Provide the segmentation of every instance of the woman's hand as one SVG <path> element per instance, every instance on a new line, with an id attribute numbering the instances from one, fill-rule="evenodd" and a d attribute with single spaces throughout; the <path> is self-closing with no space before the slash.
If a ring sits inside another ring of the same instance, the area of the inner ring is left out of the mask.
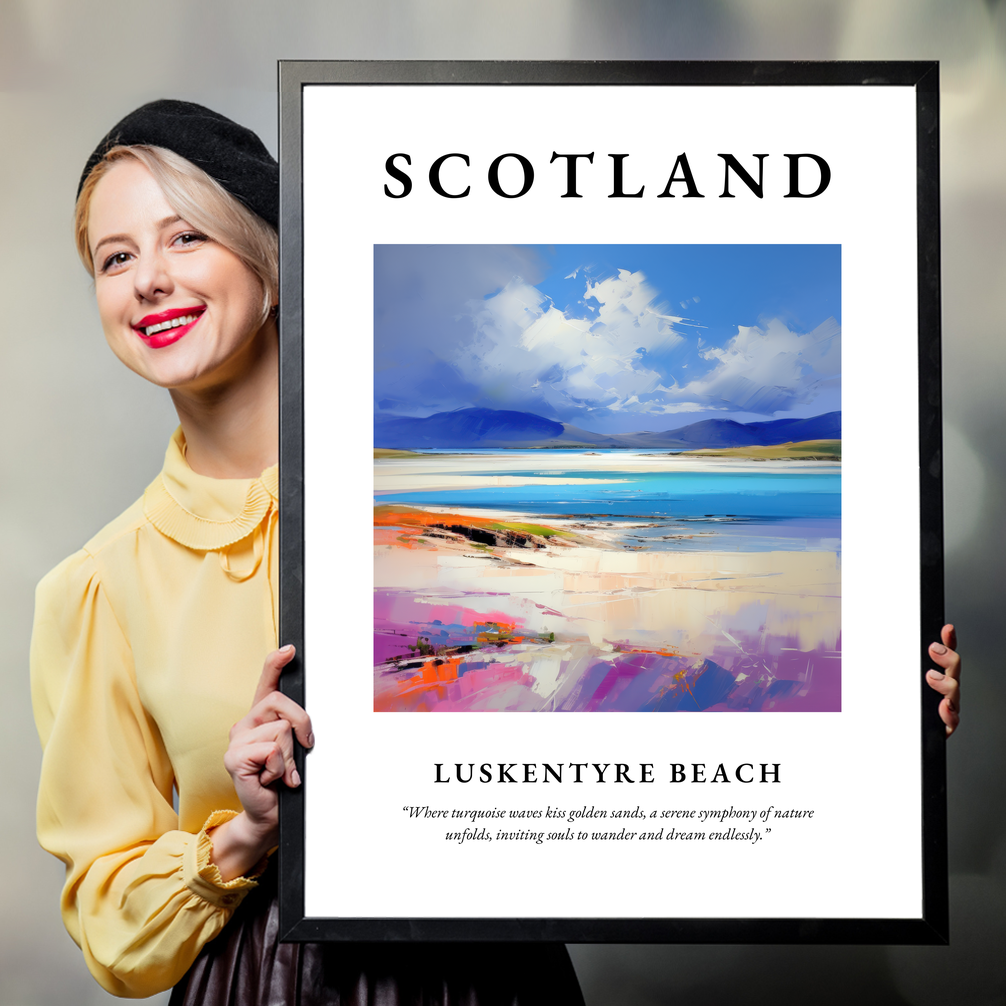
<path id="1" fill-rule="evenodd" d="M 296 654 L 293 645 L 269 653 L 249 713 L 232 727 L 224 764 L 230 774 L 243 809 L 242 813 L 209 833 L 213 848 L 211 857 L 225 881 L 244 874 L 254 867 L 278 840 L 278 792 L 273 784 L 282 779 L 288 787 L 297 788 L 301 781 L 294 762 L 293 735 L 306 747 L 313 747 L 314 740 L 310 718 L 303 708 L 278 690 L 278 682 L 283 669 Z"/>
<path id="2" fill-rule="evenodd" d="M 942 671 L 932 669 L 927 672 L 927 683 L 944 697 L 939 706 L 939 714 L 946 727 L 946 736 L 950 736 L 959 725 L 961 658 L 956 651 L 957 641 L 954 625 L 949 624 L 944 626 L 941 632 L 941 643 L 930 644 L 929 651 L 930 658 L 941 667 Z"/>

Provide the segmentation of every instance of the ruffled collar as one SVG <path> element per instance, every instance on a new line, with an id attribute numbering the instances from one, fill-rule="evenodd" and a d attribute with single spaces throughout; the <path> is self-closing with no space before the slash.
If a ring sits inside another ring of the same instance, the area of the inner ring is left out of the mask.
<path id="1" fill-rule="evenodd" d="M 146 490 L 143 499 L 145 517 L 161 532 L 186 547 L 200 551 L 213 551 L 226 548 L 251 534 L 260 524 L 271 508 L 275 509 L 278 502 L 278 465 L 267 468 L 258 479 L 217 479 L 197 474 L 187 464 L 184 454 L 184 438 L 180 426 L 171 437 L 162 471 Z"/>

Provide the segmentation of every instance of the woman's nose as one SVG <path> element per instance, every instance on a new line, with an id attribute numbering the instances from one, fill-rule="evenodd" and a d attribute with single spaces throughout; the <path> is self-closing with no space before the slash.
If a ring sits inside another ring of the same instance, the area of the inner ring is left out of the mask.
<path id="1" fill-rule="evenodd" d="M 137 299 L 141 301 L 155 301 L 173 292 L 173 283 L 165 256 L 158 250 L 139 255 L 134 272 L 134 287 Z"/>

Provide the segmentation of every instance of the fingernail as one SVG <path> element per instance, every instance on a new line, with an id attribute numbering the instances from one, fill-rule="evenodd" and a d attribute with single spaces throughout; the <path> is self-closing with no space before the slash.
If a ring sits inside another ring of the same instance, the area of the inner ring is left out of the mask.
<path id="1" fill-rule="evenodd" d="M 306 741 L 306 747 L 313 747 L 315 743 L 315 738 L 313 732 L 308 734 Z"/>
<path id="2" fill-rule="evenodd" d="M 281 648 L 279 652 L 285 655 L 292 652 L 294 648 L 292 644 L 287 644 Z"/>
<path id="3" fill-rule="evenodd" d="M 294 787 L 299 787 L 301 784 L 301 779 L 298 771 L 294 769 L 291 775 L 291 780 Z"/>
<path id="4" fill-rule="evenodd" d="M 942 680 L 945 676 L 944 674 L 936 670 L 932 669 L 927 672 L 929 677 L 933 678 L 935 680 Z"/>
<path id="5" fill-rule="evenodd" d="M 940 643 L 933 643 L 930 647 L 931 651 L 938 654 L 944 654 L 948 652 L 947 647 Z"/>

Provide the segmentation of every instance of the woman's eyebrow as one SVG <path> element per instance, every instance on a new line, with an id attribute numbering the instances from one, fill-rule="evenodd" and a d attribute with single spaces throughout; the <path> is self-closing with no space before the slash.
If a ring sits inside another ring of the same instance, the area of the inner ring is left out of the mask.
<path id="1" fill-rule="evenodd" d="M 92 256 L 96 255 L 97 251 L 105 244 L 119 242 L 130 242 L 131 240 L 129 236 L 124 234 L 113 234 L 103 238 L 96 244 L 92 250 Z"/>
<path id="2" fill-rule="evenodd" d="M 96 255 L 99 248 L 106 243 L 123 242 L 132 242 L 133 239 L 128 234 L 113 234 L 102 238 L 94 247 L 92 251 L 92 256 Z M 174 214 L 155 223 L 155 229 L 160 230 L 182 221 L 181 215 Z"/>

